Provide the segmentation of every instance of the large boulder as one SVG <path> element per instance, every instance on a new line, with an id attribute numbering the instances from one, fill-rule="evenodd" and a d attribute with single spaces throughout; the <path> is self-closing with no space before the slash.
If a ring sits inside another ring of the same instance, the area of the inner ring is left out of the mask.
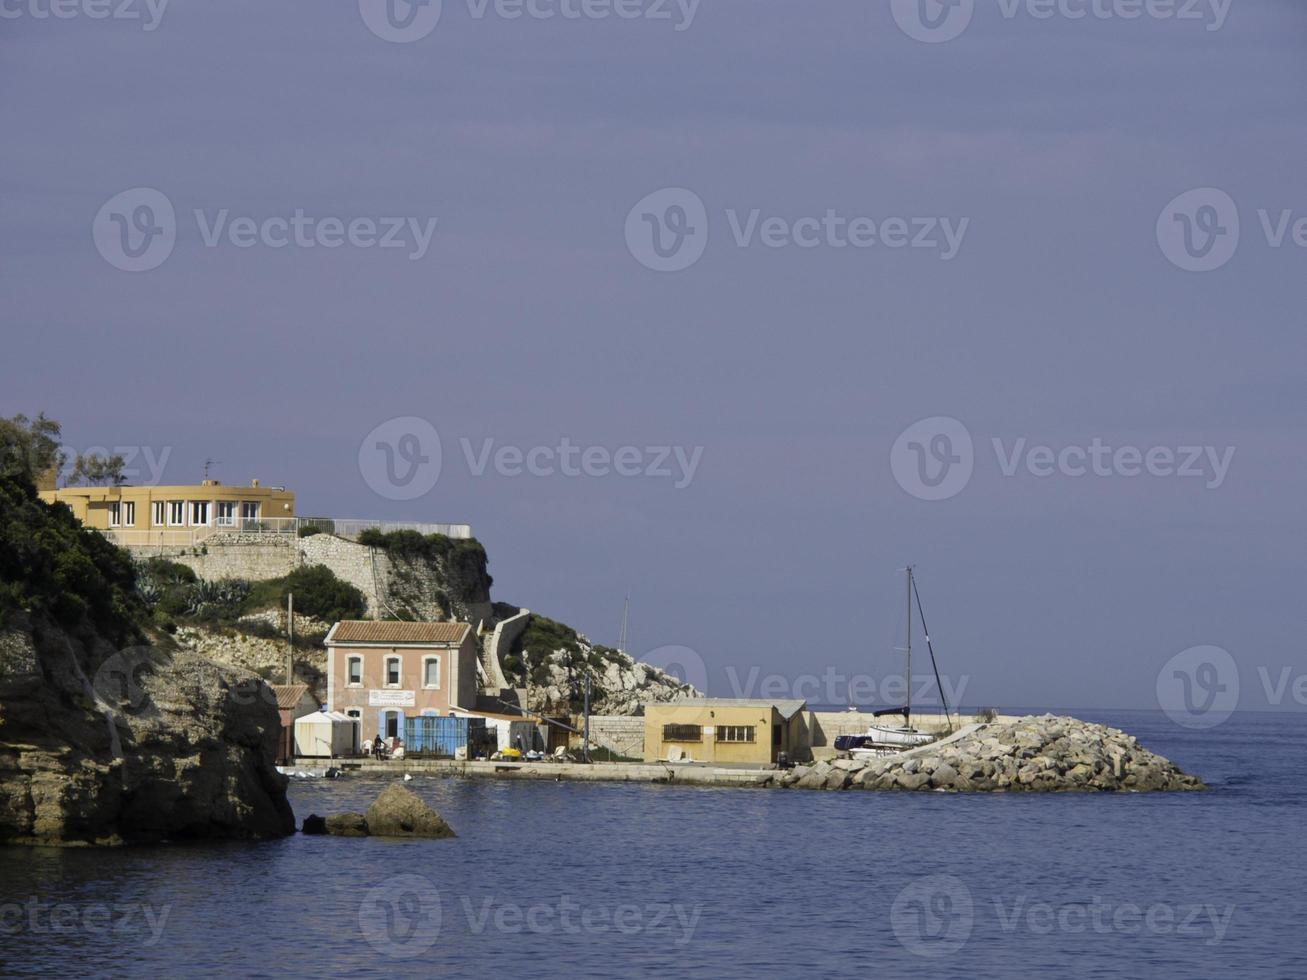
<path id="1" fill-rule="evenodd" d="M 12 670 L 0 676 L 0 842 L 51 845 L 115 844 L 201 838 L 265 839 L 294 833 L 295 820 L 285 794 L 286 780 L 274 766 L 280 721 L 272 691 L 256 675 L 220 667 L 189 653 L 169 653 L 145 645 L 116 650 L 93 635 L 75 636 L 34 617 L 15 631 L 27 635 L 41 669 L 33 678 Z"/>
<path id="2" fill-rule="evenodd" d="M 365 816 L 368 833 L 373 836 L 392 837 L 448 838 L 457 836 L 442 817 L 416 794 L 399 783 L 392 783 L 378 797 L 368 809 Z"/>
<path id="3" fill-rule="evenodd" d="M 348 812 L 329 816 L 325 819 L 324 826 L 325 833 L 333 836 L 354 837 L 369 836 L 370 832 L 365 815 L 354 812 Z"/>

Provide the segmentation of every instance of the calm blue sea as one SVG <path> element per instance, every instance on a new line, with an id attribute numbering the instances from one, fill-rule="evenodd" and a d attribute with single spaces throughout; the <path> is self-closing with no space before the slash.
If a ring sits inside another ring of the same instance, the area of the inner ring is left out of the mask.
<path id="1" fill-rule="evenodd" d="M 1207 794 L 1031 796 L 785 792 L 418 778 L 409 784 L 443 813 L 461 836 L 453 841 L 407 842 L 300 837 L 259 845 L 196 845 L 110 851 L 0 849 L 0 972 L 9 975 L 404 975 L 610 977 L 645 972 L 674 976 L 755 977 L 762 975 L 1184 977 L 1307 977 L 1307 821 L 1307 718 L 1283 714 L 1238 714 L 1210 732 L 1181 729 L 1159 713 L 1079 711 L 1078 716 L 1119 726 L 1210 783 Z M 384 782 L 356 779 L 297 783 L 291 790 L 297 816 L 366 807 Z"/>

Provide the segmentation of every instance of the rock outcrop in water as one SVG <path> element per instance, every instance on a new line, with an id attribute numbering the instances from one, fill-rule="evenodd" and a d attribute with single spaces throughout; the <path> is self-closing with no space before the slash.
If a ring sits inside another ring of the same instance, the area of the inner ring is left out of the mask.
<path id="1" fill-rule="evenodd" d="M 285 795 L 286 780 L 273 766 L 280 721 L 269 690 L 258 677 L 220 667 L 189 654 L 168 655 L 148 647 L 90 651 L 58 629 L 36 627 L 32 632 L 11 629 L 4 634 L 5 655 L 0 658 L 0 842 L 55 845 L 114 844 L 184 838 L 271 838 L 294 831 L 294 818 Z"/>
<path id="2" fill-rule="evenodd" d="M 170 653 L 150 645 L 130 559 L 96 532 L 83 528 L 66 506 L 43 504 L 36 495 L 31 471 L 49 460 L 53 436 L 0 419 L 0 597 L 0 843 L 86 845 L 201 837 L 264 838 L 293 833 L 294 819 L 285 794 L 286 781 L 273 766 L 281 722 L 270 689 L 253 674 L 220 667 L 187 652 Z"/>
<path id="3" fill-rule="evenodd" d="M 378 797 L 364 814 L 350 812 L 321 817 L 313 813 L 305 818 L 301 832 L 307 835 L 327 835 L 349 837 L 436 838 L 452 838 L 457 836 L 444 819 L 415 793 L 398 783 L 392 783 Z"/>
<path id="4" fill-rule="evenodd" d="M 1143 748 L 1136 739 L 1120 730 L 1067 717 L 1046 715 L 1025 717 L 1009 723 L 981 725 L 954 738 L 899 754 L 870 760 L 841 759 L 795 768 L 781 778 L 780 785 L 819 789 L 843 789 L 1031 792 L 1100 791 L 1178 791 L 1206 789 L 1200 779 L 1185 773 L 1168 760 Z"/>

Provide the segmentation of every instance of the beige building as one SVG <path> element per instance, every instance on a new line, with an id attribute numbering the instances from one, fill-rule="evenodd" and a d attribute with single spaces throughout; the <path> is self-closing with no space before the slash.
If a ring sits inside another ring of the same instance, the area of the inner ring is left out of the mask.
<path id="1" fill-rule="evenodd" d="M 805 703 L 801 700 L 759 700 L 696 698 L 645 704 L 645 760 L 652 761 L 687 758 L 693 761 L 721 764 L 748 764 L 764 766 L 775 762 L 782 751 L 792 759 L 807 757 L 808 749 Z"/>
<path id="2" fill-rule="evenodd" d="M 405 718 L 426 715 L 473 714 L 477 689 L 477 639 L 470 624 L 454 622 L 341 621 L 335 624 L 324 641 L 327 648 L 328 709 L 361 720 L 363 737 L 370 740 L 379 732 L 387 738 L 403 734 Z"/>
<path id="3" fill-rule="evenodd" d="M 45 503 L 65 503 L 85 526 L 108 532 L 121 545 L 190 545 L 217 531 L 294 529 L 294 493 L 281 487 L 262 487 L 256 479 L 248 486 L 226 486 L 215 480 L 206 480 L 195 486 L 138 486 L 44 487 L 38 492 Z"/>

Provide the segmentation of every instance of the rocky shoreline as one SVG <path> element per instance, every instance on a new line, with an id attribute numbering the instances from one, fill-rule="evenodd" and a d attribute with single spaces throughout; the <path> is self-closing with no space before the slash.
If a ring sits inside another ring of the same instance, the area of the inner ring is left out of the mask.
<path id="1" fill-rule="evenodd" d="M 1115 792 L 1190 791 L 1207 789 L 1201 780 L 1182 771 L 1170 761 L 1144 748 L 1137 739 L 1118 729 L 1063 716 L 1027 716 L 1011 722 L 972 725 L 946 740 L 891 756 L 866 760 L 839 758 L 793 769 L 780 778 L 777 785 L 802 789 L 904 791 L 989 792 Z"/>

